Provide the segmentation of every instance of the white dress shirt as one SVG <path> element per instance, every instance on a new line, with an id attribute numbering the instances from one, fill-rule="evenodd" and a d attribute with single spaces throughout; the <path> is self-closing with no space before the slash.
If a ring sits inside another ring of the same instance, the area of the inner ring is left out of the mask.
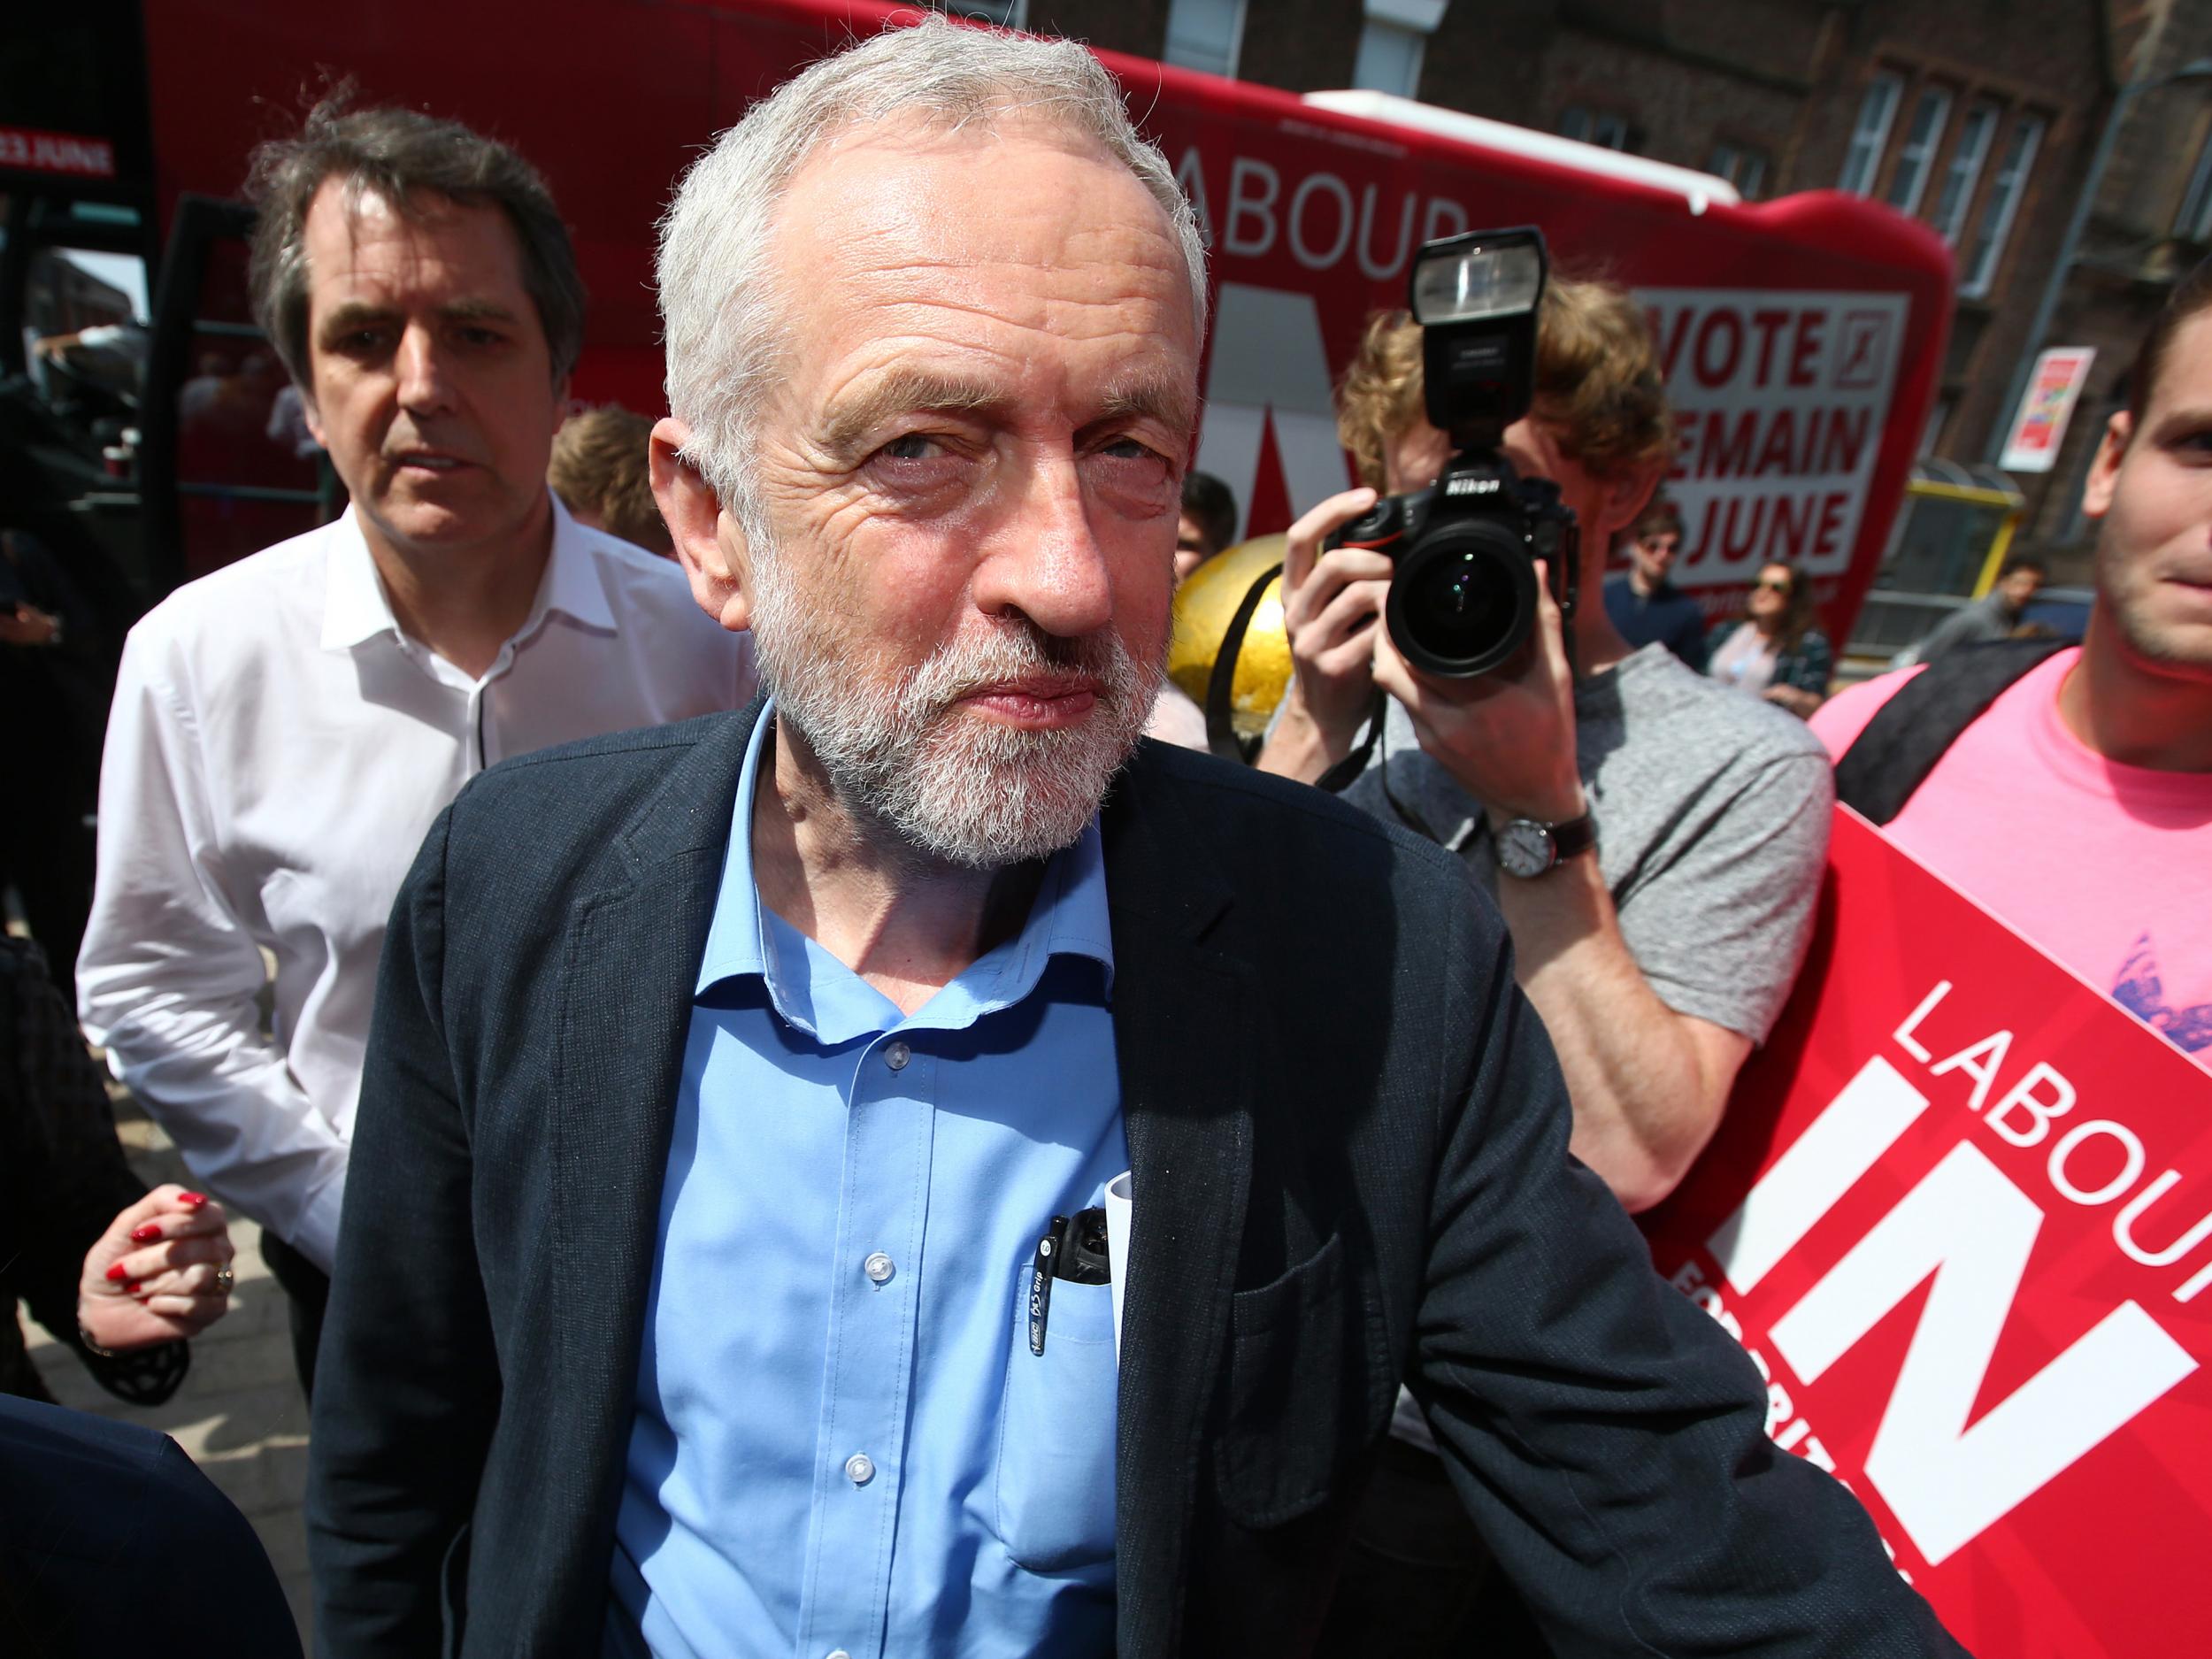
<path id="1" fill-rule="evenodd" d="M 727 634 L 699 610 L 677 565 L 576 523 L 556 499 L 553 549 L 528 619 L 476 680 L 401 632 L 353 514 L 180 588 L 132 629 L 122 659 L 106 740 L 100 788 L 97 887 L 79 965 L 80 1014 L 117 1073 L 169 1132 L 198 1180 L 328 1270 L 333 1256 L 378 964 L 388 910 L 431 822 L 469 779 L 500 758 L 582 737 L 738 706 L 755 690 L 750 637 Z M 274 956 L 273 1045 L 260 1033 L 265 949 Z"/>

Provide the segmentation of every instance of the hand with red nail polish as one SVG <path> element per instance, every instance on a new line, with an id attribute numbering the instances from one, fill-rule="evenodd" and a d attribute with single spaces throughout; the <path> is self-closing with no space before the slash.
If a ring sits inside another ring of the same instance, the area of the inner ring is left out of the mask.
<path id="1" fill-rule="evenodd" d="M 172 1184 L 159 1187 L 119 1214 L 85 1257 L 79 1294 L 79 1323 L 89 1340 L 110 1350 L 125 1351 L 196 1334 L 228 1310 L 231 1286 L 221 1274 L 234 1255 L 222 1205 Z"/>

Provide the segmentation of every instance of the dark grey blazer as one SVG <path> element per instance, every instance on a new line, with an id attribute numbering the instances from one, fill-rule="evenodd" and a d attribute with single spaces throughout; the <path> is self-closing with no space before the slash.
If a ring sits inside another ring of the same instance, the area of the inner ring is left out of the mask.
<path id="1" fill-rule="evenodd" d="M 1542 1029 L 1514 987 L 1504 928 L 1455 860 L 1306 788 L 1148 743 L 1115 788 L 1102 818 L 1116 962 L 1114 1013 L 1127 1139 L 1141 1210 L 1125 1318 L 1116 1475 L 1119 1654 L 1295 1656 L 1311 1648 L 1356 1501 L 1402 1377 L 1425 1399 L 1463 1498 L 1563 1653 L 1927 1654 L 1957 1651 L 1890 1566 L 1855 1499 L 1763 1435 L 1764 1388 L 1743 1353 L 1651 1270 L 1644 1244 L 1601 1183 L 1570 1159 L 1564 1089 Z M 753 711 L 599 740 L 502 764 L 475 781 L 434 826 L 397 902 L 385 953 L 314 1409 L 309 1512 L 320 1652 L 381 1656 L 439 1651 L 480 1655 L 596 1655 L 683 1040 Z"/>

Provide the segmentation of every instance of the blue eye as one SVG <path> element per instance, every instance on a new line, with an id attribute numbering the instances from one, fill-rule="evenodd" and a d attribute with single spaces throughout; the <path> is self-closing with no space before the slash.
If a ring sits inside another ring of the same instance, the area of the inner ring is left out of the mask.
<path id="1" fill-rule="evenodd" d="M 919 460 L 927 458 L 935 447 L 935 441 L 926 434 L 919 433 L 909 433 L 894 439 L 879 450 L 879 455 L 895 460 Z"/>

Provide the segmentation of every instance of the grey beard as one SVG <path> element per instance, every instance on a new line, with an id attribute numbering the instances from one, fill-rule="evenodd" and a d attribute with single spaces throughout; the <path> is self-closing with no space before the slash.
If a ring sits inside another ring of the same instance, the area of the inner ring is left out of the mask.
<path id="1" fill-rule="evenodd" d="M 1022 618 L 997 623 L 990 634 L 964 634 L 887 687 L 857 680 L 828 643 L 816 637 L 811 608 L 787 580 L 780 556 L 755 560 L 754 631 L 759 671 L 775 699 L 776 711 L 810 747 L 845 809 L 930 860 L 987 870 L 1044 856 L 1073 842 L 1093 818 L 1114 777 L 1133 753 L 1164 675 L 1164 660 L 1140 664 L 1117 636 L 1058 639 Z M 1042 672 L 1071 670 L 1096 679 L 1102 687 L 1091 718 L 1071 730 L 1024 731 L 954 710 L 956 699 L 984 685 Z"/>

